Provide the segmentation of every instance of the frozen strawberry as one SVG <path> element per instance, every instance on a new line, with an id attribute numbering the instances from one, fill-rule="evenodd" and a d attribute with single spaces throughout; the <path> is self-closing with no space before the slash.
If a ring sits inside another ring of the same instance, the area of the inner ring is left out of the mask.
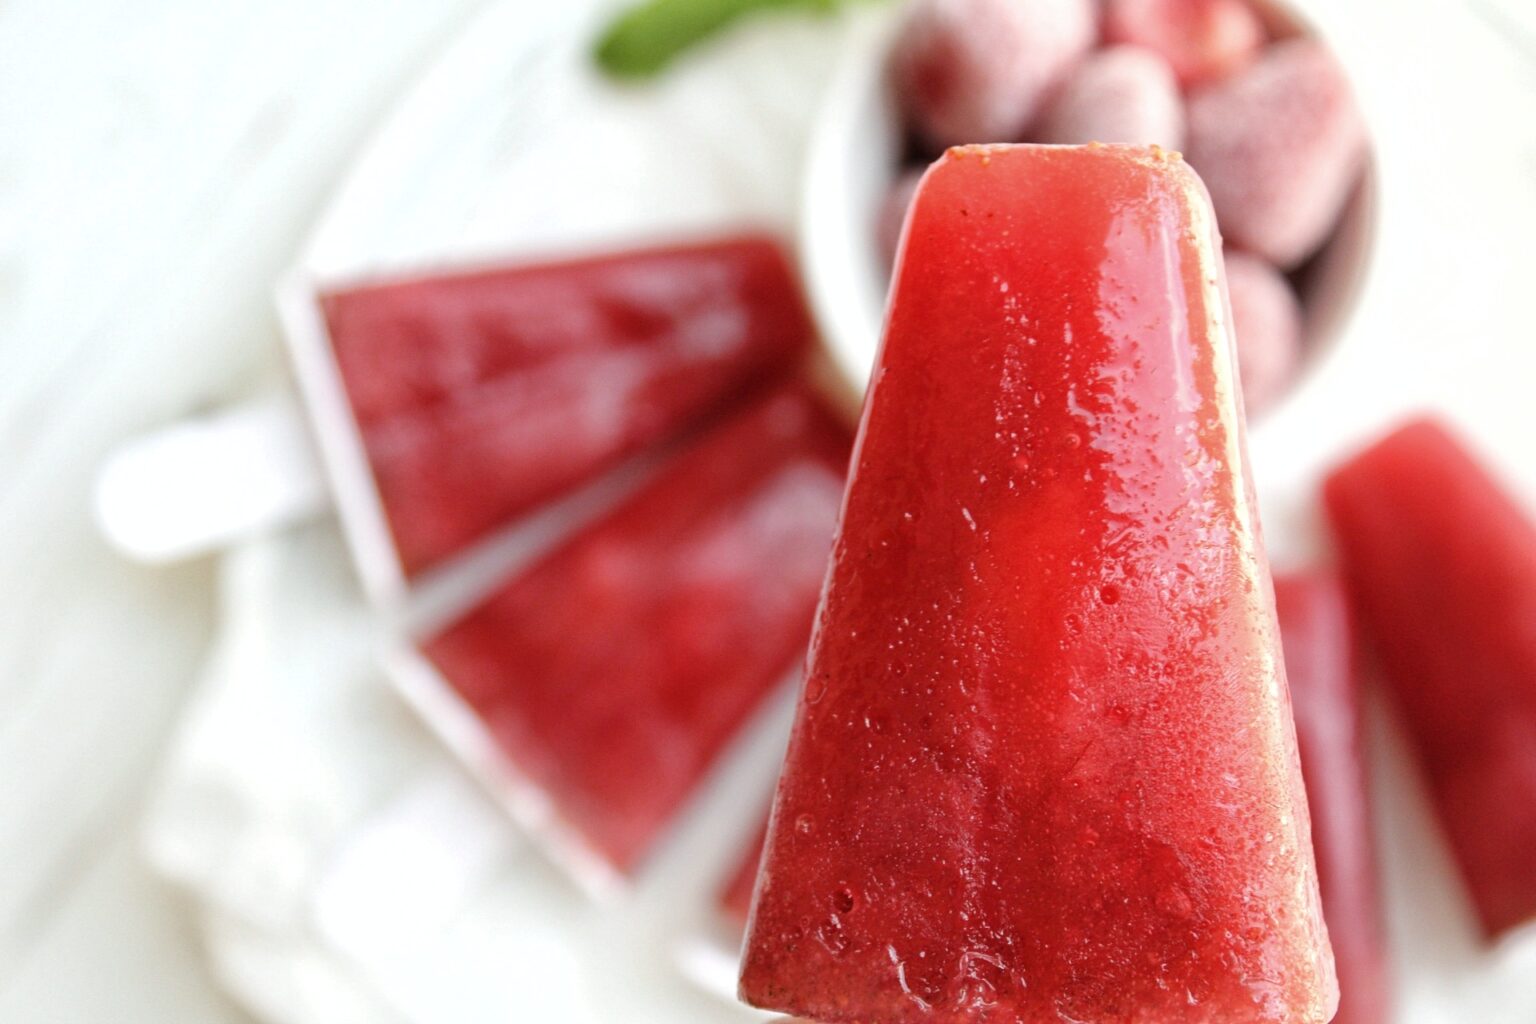
<path id="1" fill-rule="evenodd" d="M 1230 251 L 1226 258 L 1229 291 L 1245 407 L 1249 415 L 1261 412 L 1282 396 L 1294 379 L 1301 350 L 1301 312 L 1298 300 L 1289 283 L 1276 269 L 1265 261 L 1239 251 Z"/>
<path id="2" fill-rule="evenodd" d="M 1182 148 L 1184 133 L 1184 113 L 1177 83 L 1167 62 L 1151 50 L 1132 46 L 1113 46 L 1087 57 L 1072 71 L 1046 109 L 1035 133 L 1035 141 L 1066 144 L 1105 143 L 1154 144 L 1170 149 Z"/>
<path id="3" fill-rule="evenodd" d="M 1275 45 L 1259 61 L 1239 73 L 1198 90 L 1189 100 L 1186 156 L 1207 184 L 1226 240 L 1271 260 L 1282 269 L 1291 269 L 1317 249 L 1330 232 L 1359 175 L 1366 148 L 1364 127 L 1342 68 L 1324 45 L 1312 39 L 1295 39 Z"/>
<path id="4" fill-rule="evenodd" d="M 1109 0 L 1106 7 L 1105 32 L 1107 40 L 1134 44 L 1155 50 L 1166 58 L 1181 82 L 1188 84 L 1226 74 L 1254 57 L 1267 36 L 1262 22 L 1247 0 Z"/>
<path id="5" fill-rule="evenodd" d="M 1091 46 L 1097 26 L 1093 0 L 918 0 L 911 11 L 893 55 L 893 71 L 901 98 L 918 131 L 934 145 L 1015 141 L 1020 137 L 1052 87 Z"/>
<path id="6" fill-rule="evenodd" d="M 890 185 L 877 214 L 876 239 L 884 263 L 888 266 L 894 260 L 908 208 L 922 178 L 924 168 L 917 168 L 905 172 Z"/>

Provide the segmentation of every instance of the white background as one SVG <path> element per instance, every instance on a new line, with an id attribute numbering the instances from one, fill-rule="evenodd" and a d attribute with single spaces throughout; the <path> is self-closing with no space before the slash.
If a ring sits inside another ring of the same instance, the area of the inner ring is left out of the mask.
<path id="1" fill-rule="evenodd" d="M 180 417 L 238 394 L 277 360 L 270 289 L 353 152 L 396 95 L 478 5 L 474 0 L 123 0 L 9 0 L 0 6 L 0 1022 L 241 1022 L 203 974 L 191 915 L 140 864 L 136 831 L 142 800 L 214 621 L 213 576 L 207 564 L 155 571 L 121 563 L 95 538 L 86 509 L 90 481 L 103 453 L 124 435 Z M 1468 361 L 1468 354 L 1536 343 L 1530 315 L 1536 231 L 1536 5 L 1527 0 L 1337 2 L 1314 7 L 1352 67 L 1381 142 L 1388 207 L 1377 279 L 1353 330 L 1372 343 L 1337 353 L 1340 375 L 1368 356 L 1381 362 L 1381 389 L 1430 396 L 1449 386 L 1469 431 L 1491 446 L 1516 483 L 1536 494 L 1530 355 L 1503 366 Z M 1316 412 L 1349 400 L 1319 379 L 1283 417 L 1301 430 L 1335 429 Z M 1390 405 L 1380 394 L 1362 396 L 1363 413 L 1338 420 L 1341 441 L 1370 429 L 1369 410 Z M 1258 437 L 1254 455 L 1284 463 L 1283 445 Z"/>

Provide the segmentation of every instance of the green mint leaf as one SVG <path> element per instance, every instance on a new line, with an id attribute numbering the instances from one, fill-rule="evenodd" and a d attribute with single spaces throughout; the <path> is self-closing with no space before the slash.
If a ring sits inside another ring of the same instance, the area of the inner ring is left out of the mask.
<path id="1" fill-rule="evenodd" d="M 681 53 L 722 30 L 742 17 L 757 11 L 777 9 L 833 10 L 841 0 L 646 0 L 621 14 L 606 30 L 599 40 L 595 52 L 597 63 L 608 73 L 621 78 L 645 78 L 657 74 Z"/>

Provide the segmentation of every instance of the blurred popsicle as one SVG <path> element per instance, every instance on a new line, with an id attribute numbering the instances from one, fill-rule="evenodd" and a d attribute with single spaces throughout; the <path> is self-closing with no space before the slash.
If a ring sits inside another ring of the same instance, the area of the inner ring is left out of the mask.
<path id="1" fill-rule="evenodd" d="M 765 237 L 744 237 L 575 260 L 348 288 L 323 295 L 322 307 L 342 381 L 356 418 L 387 520 L 407 575 L 419 573 L 530 508 L 576 485 L 623 458 L 719 409 L 755 378 L 781 370 L 806 350 L 813 332 L 792 271 L 778 245 Z"/>
<path id="2" fill-rule="evenodd" d="M 1390 1014 L 1390 988 L 1369 799 L 1363 713 L 1347 599 L 1341 581 L 1330 573 L 1314 572 L 1275 578 L 1276 603 L 1312 821 L 1322 902 L 1337 965 L 1341 1004 L 1332 1024 L 1385 1024 Z"/>
<path id="3" fill-rule="evenodd" d="M 1409 422 L 1335 470 L 1325 482 L 1324 493 L 1358 620 L 1402 712 L 1428 780 L 1439 815 L 1487 935 L 1496 936 L 1536 916 L 1536 525 L 1468 451 L 1437 421 L 1425 418 Z"/>
<path id="4" fill-rule="evenodd" d="M 751 1004 L 826 1022 L 1140 1021 L 1324 1023 L 1337 1000 L 1265 562 L 1249 483 L 1214 221 L 1199 180 L 1176 156 L 1153 148 L 1015 146 L 954 149 L 931 169 L 917 193 L 897 274 L 763 863 L 743 965 L 740 994 Z"/>
<path id="5" fill-rule="evenodd" d="M 711 765 L 725 743 L 774 685 L 785 679 L 804 649 L 830 545 L 848 446 L 848 432 L 801 383 L 777 388 L 699 440 L 634 496 L 422 646 L 425 654 L 490 732 L 514 770 L 545 792 L 561 818 L 595 853 L 621 872 L 630 872 Z"/>

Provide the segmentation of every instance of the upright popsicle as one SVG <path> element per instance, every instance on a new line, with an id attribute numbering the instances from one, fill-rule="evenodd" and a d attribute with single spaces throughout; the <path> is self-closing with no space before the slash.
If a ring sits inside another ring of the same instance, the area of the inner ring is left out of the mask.
<path id="1" fill-rule="evenodd" d="M 1325 1022 L 1337 1002 L 1331 954 L 1319 908 L 1310 832 L 1267 570 L 1252 500 L 1215 226 L 1201 182 L 1175 154 L 1133 147 L 1002 147 L 955 148 L 927 173 L 910 215 L 784 771 L 781 775 L 742 968 L 741 995 L 752 1004 L 824 1022 L 1204 1022 Z"/>
<path id="2" fill-rule="evenodd" d="M 767 237 L 740 237 L 355 287 L 326 293 L 321 304 L 337 363 L 403 567 L 409 576 L 429 568 L 489 531 L 631 454 L 716 411 L 761 375 L 779 372 L 804 352 L 813 334 L 792 270 L 777 244 Z"/>
<path id="3" fill-rule="evenodd" d="M 1536 524 L 1446 428 L 1430 418 L 1408 423 L 1331 473 L 1323 490 L 1358 619 L 1402 712 L 1428 780 L 1439 816 L 1487 934 L 1492 937 L 1536 916 Z"/>
<path id="4" fill-rule="evenodd" d="M 1363 712 L 1347 598 L 1341 580 L 1327 571 L 1314 571 L 1275 578 L 1276 604 L 1296 722 L 1301 759 L 1311 813 L 1323 908 L 1336 961 L 1340 993 L 1339 1011 L 1332 1024 L 1384 1024 L 1390 1013 L 1390 989 L 1367 780 Z"/>
<path id="5" fill-rule="evenodd" d="M 492 735 L 514 769 L 546 794 L 563 824 L 594 854 L 620 872 L 630 872 L 710 767 L 723 746 L 774 685 L 787 678 L 807 641 L 834 524 L 848 444 L 847 430 L 803 383 L 778 387 L 702 437 L 632 498 L 552 553 L 423 646 L 426 654 Z"/>

